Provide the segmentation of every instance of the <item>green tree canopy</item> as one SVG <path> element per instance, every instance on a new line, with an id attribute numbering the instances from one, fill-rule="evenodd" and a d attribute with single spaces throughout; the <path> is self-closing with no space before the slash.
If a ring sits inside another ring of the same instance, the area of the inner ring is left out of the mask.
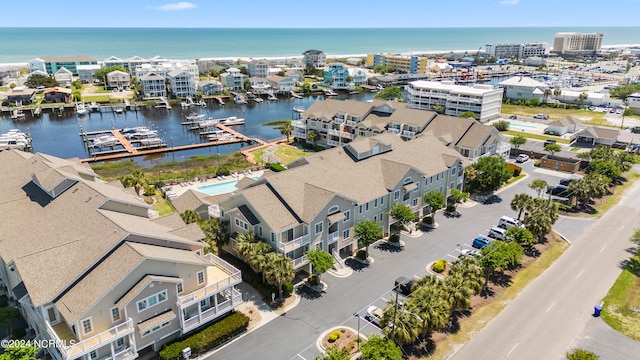
<path id="1" fill-rule="evenodd" d="M 112 66 L 108 67 L 102 68 L 96 71 L 95 70 L 94 77 L 95 77 L 102 80 L 102 81 L 106 83 L 106 78 L 107 74 L 113 71 L 118 71 L 127 72 L 125 68 L 121 66 Z"/>
<path id="2" fill-rule="evenodd" d="M 469 188 L 472 192 L 483 193 L 490 193 L 500 188 L 502 184 L 512 177 L 508 169 L 507 164 L 504 158 L 496 156 L 488 156 L 479 158 L 472 166 L 466 169 L 474 169 L 471 172 L 467 171 L 468 179 L 468 184 Z"/>
<path id="3" fill-rule="evenodd" d="M 528 186 L 537 193 L 539 199 L 542 195 L 542 194 L 549 186 L 547 182 L 543 180 L 539 179 L 534 179 Z"/>
<path id="4" fill-rule="evenodd" d="M 394 343 L 390 339 L 381 337 L 377 335 L 372 335 L 368 337 L 367 342 L 363 344 L 360 348 L 362 355 L 361 359 L 366 360 L 379 360 L 383 359 L 388 360 L 403 360 L 401 349 Z"/>
<path id="5" fill-rule="evenodd" d="M 517 149 L 521 146 L 527 143 L 527 138 L 521 135 L 518 135 L 513 137 L 510 140 L 511 145 L 513 145 L 515 149 Z"/>
<path id="6" fill-rule="evenodd" d="M 527 194 L 521 193 L 523 194 L 516 194 L 512 200 L 510 204 L 512 210 L 517 211 L 518 213 L 517 219 L 519 220 L 522 214 L 523 210 L 527 208 L 528 205 L 532 198 Z"/>
<path id="7" fill-rule="evenodd" d="M 528 245 L 537 243 L 537 239 L 533 235 L 528 229 L 515 226 L 508 229 L 505 234 L 508 241 L 513 241 L 520 244 Z"/>
<path id="8" fill-rule="evenodd" d="M 283 285 L 292 281 L 295 276 L 295 270 L 291 261 L 285 254 L 271 252 L 267 254 L 267 264 L 264 268 L 264 275 L 269 283 L 278 287 L 279 291 L 279 297 L 283 298 Z"/>
<path id="9" fill-rule="evenodd" d="M 320 137 L 319 133 L 315 130 L 311 129 L 307 134 L 306 139 L 312 142 L 314 146 L 319 139 Z"/>
<path id="10" fill-rule="evenodd" d="M 47 76 L 39 74 L 30 75 L 25 83 L 29 88 L 36 88 L 40 86 L 48 87 L 52 87 L 59 86 L 59 83 L 51 76 Z"/>
<path id="11" fill-rule="evenodd" d="M 40 349 L 36 347 L 28 344 L 14 344 L 3 349 L 4 353 L 0 355 L 0 360 L 37 360 L 36 354 Z"/>
<path id="12" fill-rule="evenodd" d="M 474 112 L 470 111 L 466 111 L 458 115 L 458 117 L 463 118 L 469 118 L 476 119 L 477 121 L 477 116 Z"/>
<path id="13" fill-rule="evenodd" d="M 569 360 L 597 360 L 601 357 L 596 354 L 590 351 L 582 349 L 575 349 L 571 352 L 566 354 L 566 359 Z"/>
<path id="14" fill-rule="evenodd" d="M 287 137 L 287 142 L 289 142 L 289 138 L 290 136 L 293 132 L 293 127 L 291 123 L 291 121 L 287 121 L 287 122 L 280 126 L 279 129 L 281 133 Z"/>
<path id="15" fill-rule="evenodd" d="M 514 265 L 519 263 L 524 251 L 521 245 L 515 242 L 510 242 L 495 240 L 488 246 L 483 247 L 481 251 L 482 255 L 480 258 L 481 265 L 485 270 L 485 276 L 487 280 L 494 271 L 503 271 Z"/>
<path id="16" fill-rule="evenodd" d="M 360 220 L 354 228 L 355 238 L 358 242 L 358 247 L 364 247 L 368 256 L 368 247 L 376 241 L 382 238 L 382 229 L 379 223 L 372 220 Z"/>
<path id="17" fill-rule="evenodd" d="M 333 266 L 334 259 L 332 255 L 318 248 L 319 249 L 314 249 L 307 252 L 307 257 L 312 264 L 312 268 L 315 274 L 319 277 Z"/>
<path id="18" fill-rule="evenodd" d="M 350 356 L 348 352 L 344 349 L 340 349 L 336 346 L 333 346 L 326 349 L 326 354 L 322 355 L 316 357 L 315 360 L 349 360 Z"/>
<path id="19" fill-rule="evenodd" d="M 208 220 L 204 221 L 199 224 L 201 228 L 205 235 L 205 242 L 209 245 L 204 251 L 210 251 L 217 246 L 217 253 L 219 256 L 222 252 L 222 246 L 228 244 L 230 240 L 228 232 L 228 227 L 229 223 L 225 221 L 222 221 L 218 218 L 212 218 Z"/>
<path id="20" fill-rule="evenodd" d="M 402 93 L 399 87 L 397 86 L 388 86 L 382 90 L 377 93 L 374 97 L 376 99 L 388 100 L 397 99 L 401 99 L 402 97 Z"/>
<path id="21" fill-rule="evenodd" d="M 195 211 L 191 209 L 186 209 L 184 212 L 180 213 L 180 216 L 185 223 L 188 224 L 194 223 L 200 221 L 200 217 L 198 213 Z"/>
<path id="22" fill-rule="evenodd" d="M 556 152 L 560 152 L 562 150 L 561 146 L 555 143 L 549 143 L 551 144 L 546 144 L 544 147 L 544 151 L 548 152 L 552 157 Z"/>
<path id="23" fill-rule="evenodd" d="M 434 217 L 436 210 L 443 208 L 446 204 L 446 196 L 439 191 L 435 190 L 431 190 L 424 194 L 422 199 L 424 203 L 426 203 L 430 208 L 431 216 Z"/>
<path id="24" fill-rule="evenodd" d="M 416 221 L 416 216 L 413 211 L 410 207 L 401 203 L 396 203 L 390 208 L 389 214 L 392 218 L 396 220 L 396 224 L 401 228 L 408 224 Z"/>

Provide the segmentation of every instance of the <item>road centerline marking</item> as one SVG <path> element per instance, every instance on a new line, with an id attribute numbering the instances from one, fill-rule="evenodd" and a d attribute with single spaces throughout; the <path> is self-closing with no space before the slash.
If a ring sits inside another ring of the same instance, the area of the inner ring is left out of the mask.
<path id="1" fill-rule="evenodd" d="M 607 246 L 608 245 L 603 245 L 603 246 L 600 251 L 602 253 Z"/>
<path id="2" fill-rule="evenodd" d="M 548 308 L 547 307 L 546 312 L 549 312 L 553 306 L 554 306 L 556 302 L 554 302 L 556 301 L 552 302 Z"/>
<path id="3" fill-rule="evenodd" d="M 516 348 L 519 344 L 520 343 L 516 343 L 507 354 L 506 356 L 508 357 Z"/>
<path id="4" fill-rule="evenodd" d="M 584 272 L 584 270 L 581 270 L 576 277 L 576 279 L 580 277 Z"/>

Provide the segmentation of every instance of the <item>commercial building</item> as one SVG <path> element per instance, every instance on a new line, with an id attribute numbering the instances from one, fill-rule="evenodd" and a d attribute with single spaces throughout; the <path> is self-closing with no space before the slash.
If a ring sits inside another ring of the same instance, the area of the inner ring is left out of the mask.
<path id="1" fill-rule="evenodd" d="M 636 92 L 628 96 L 626 100 L 633 113 L 637 115 L 640 115 L 640 92 Z"/>
<path id="2" fill-rule="evenodd" d="M 525 58 L 533 56 L 545 56 L 549 55 L 550 49 L 550 45 L 545 42 L 529 42 L 525 43 L 515 43 L 489 44 L 485 45 L 485 50 L 491 57 L 510 58 Z"/>
<path id="3" fill-rule="evenodd" d="M 366 66 L 371 67 L 375 67 L 379 65 L 391 67 L 397 72 L 414 74 L 417 73 L 425 73 L 427 69 L 427 65 L 428 59 L 425 57 L 413 56 L 397 54 L 390 54 L 388 53 L 382 54 L 377 53 L 377 54 L 367 54 Z"/>
<path id="4" fill-rule="evenodd" d="M 50 75 L 57 73 L 61 68 L 65 68 L 70 71 L 74 75 L 78 75 L 77 66 L 80 65 L 97 65 L 97 60 L 91 57 L 87 56 L 54 57 L 52 56 L 45 56 L 33 59 L 28 63 L 30 72 L 37 70 L 43 71 Z"/>
<path id="5" fill-rule="evenodd" d="M 566 32 L 556 33 L 553 48 L 553 52 L 562 55 L 595 55 L 601 52 L 601 49 L 603 37 L 603 33 L 588 33 Z"/>
<path id="6" fill-rule="evenodd" d="M 517 99 L 529 100 L 534 99 L 545 100 L 545 91 L 549 88 L 547 84 L 535 80 L 529 77 L 515 76 L 499 83 L 499 85 L 504 87 L 505 91 L 505 96 L 510 99 L 519 100 Z"/>
<path id="7" fill-rule="evenodd" d="M 11 302 L 18 307 L 35 338 L 57 344 L 40 350 L 55 360 L 94 359 L 134 360 L 144 353 L 159 349 L 165 343 L 215 320 L 242 304 L 242 295 L 234 287 L 242 281 L 240 271 L 212 254 L 204 254 L 204 234 L 196 223 L 186 225 L 177 213 L 161 217 L 130 189 L 101 181 L 89 166 L 77 160 L 66 160 L 47 155 L 8 150 L 0 153 L 0 165 L 4 171 L 0 173 L 0 210 L 3 215 L 3 224 L 0 228 L 0 286 Z"/>
<path id="8" fill-rule="evenodd" d="M 446 115 L 456 116 L 469 111 L 474 113 L 480 122 L 486 122 L 500 117 L 503 89 L 492 87 L 494 86 L 476 84 L 471 87 L 462 85 L 457 85 L 451 81 L 446 81 L 438 82 L 421 80 L 410 82 L 407 91 L 408 94 L 407 101 L 412 108 L 427 110 L 434 110 L 434 106 L 443 108 Z"/>

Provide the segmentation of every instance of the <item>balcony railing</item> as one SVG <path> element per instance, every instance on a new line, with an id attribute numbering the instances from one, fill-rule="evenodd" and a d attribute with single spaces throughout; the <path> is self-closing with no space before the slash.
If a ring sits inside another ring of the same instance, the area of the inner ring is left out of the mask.
<path id="1" fill-rule="evenodd" d="M 218 303 L 203 311 L 193 315 L 187 319 L 184 320 L 182 326 L 184 334 L 232 310 L 243 302 L 241 293 L 235 289 L 231 289 L 231 296 L 222 302 Z"/>
<path id="2" fill-rule="evenodd" d="M 413 138 L 416 134 L 416 132 L 415 131 L 411 131 L 405 130 L 402 132 L 402 136 L 410 138 Z"/>
<path id="3" fill-rule="evenodd" d="M 327 131 L 328 135 L 332 135 L 342 137 L 342 138 L 353 139 L 354 137 L 354 135 L 348 132 L 344 132 L 339 130 L 331 129 L 330 129 Z"/>
<path id="4" fill-rule="evenodd" d="M 283 242 L 278 243 L 278 247 L 281 252 L 286 254 L 287 253 L 295 250 L 310 243 L 310 235 L 308 234 L 299 237 L 295 239 L 288 242 L 282 243 Z"/>
<path id="5" fill-rule="evenodd" d="M 223 290 L 232 286 L 238 284 L 242 281 L 241 276 L 241 272 L 230 264 L 223 260 L 211 254 L 207 254 L 203 257 L 222 269 L 229 275 L 225 278 L 208 285 L 183 296 L 178 297 L 177 304 L 182 308 L 186 307 L 200 300 L 216 294 Z"/>
<path id="6" fill-rule="evenodd" d="M 48 335 L 60 345 L 56 346 L 65 359 L 75 359 L 103 346 L 115 341 L 117 339 L 130 334 L 135 330 L 131 317 L 125 322 L 115 326 L 98 334 L 73 344 L 69 344 L 69 341 L 62 341 L 48 321 L 46 321 L 46 328 Z"/>
<path id="7" fill-rule="evenodd" d="M 388 128 L 387 132 L 394 134 L 398 134 L 400 133 L 400 129 L 396 128 Z"/>
<path id="8" fill-rule="evenodd" d="M 299 128 L 306 129 L 306 125 L 303 121 L 297 120 L 296 121 L 292 121 L 291 123 L 294 128 Z"/>
<path id="9" fill-rule="evenodd" d="M 338 233 L 339 232 L 332 232 L 334 233 L 330 233 L 327 238 L 327 244 L 329 245 L 334 243 L 338 241 L 340 237 Z"/>
<path id="10" fill-rule="evenodd" d="M 333 120 L 335 124 L 341 124 L 345 122 L 345 120 L 346 119 L 342 118 L 335 117 Z"/>
<path id="11" fill-rule="evenodd" d="M 221 212 L 219 206 L 220 205 L 215 204 L 213 205 L 208 206 L 208 212 L 210 217 L 214 218 L 218 218 L 221 216 Z"/>
<path id="12" fill-rule="evenodd" d="M 354 127 L 357 125 L 357 122 L 352 120 L 347 120 L 346 123 L 347 126 Z"/>
<path id="13" fill-rule="evenodd" d="M 327 140 L 327 144 L 330 146 L 340 146 L 343 144 L 337 141 L 333 140 L 328 139 L 330 140 Z"/>
<path id="14" fill-rule="evenodd" d="M 300 131 L 296 129 L 295 128 L 291 135 L 294 137 L 305 139 L 306 139 L 306 133 L 305 135 L 304 131 Z"/>
<path id="15" fill-rule="evenodd" d="M 309 261 L 306 255 L 304 255 L 300 257 L 295 259 L 292 259 L 291 262 L 295 270 L 309 263 Z"/>

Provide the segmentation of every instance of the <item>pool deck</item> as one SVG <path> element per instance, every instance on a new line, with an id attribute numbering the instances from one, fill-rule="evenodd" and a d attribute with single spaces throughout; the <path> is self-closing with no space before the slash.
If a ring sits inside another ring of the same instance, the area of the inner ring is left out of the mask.
<path id="1" fill-rule="evenodd" d="M 238 173 L 237 177 L 230 175 L 225 177 L 221 179 L 215 178 L 207 179 L 209 178 L 197 178 L 197 180 L 192 181 L 170 186 L 164 188 L 167 193 L 173 195 L 170 197 L 177 197 L 189 190 L 195 190 L 197 191 L 199 187 L 229 182 L 242 179 L 248 176 L 252 178 L 257 177 L 261 177 L 264 173 L 263 169 L 258 171 L 253 171 L 250 173 Z"/>
<path id="2" fill-rule="evenodd" d="M 488 121 L 487 125 L 492 125 L 496 122 L 502 120 L 507 121 L 515 126 L 511 127 L 509 130 L 514 131 L 520 131 L 524 133 L 543 135 L 545 135 L 544 131 L 548 127 L 548 123 L 531 122 L 524 120 L 517 120 L 500 118 L 489 122 Z M 569 139 L 574 134 L 568 133 L 560 137 L 564 139 Z M 523 126 L 518 128 L 518 125 Z"/>

